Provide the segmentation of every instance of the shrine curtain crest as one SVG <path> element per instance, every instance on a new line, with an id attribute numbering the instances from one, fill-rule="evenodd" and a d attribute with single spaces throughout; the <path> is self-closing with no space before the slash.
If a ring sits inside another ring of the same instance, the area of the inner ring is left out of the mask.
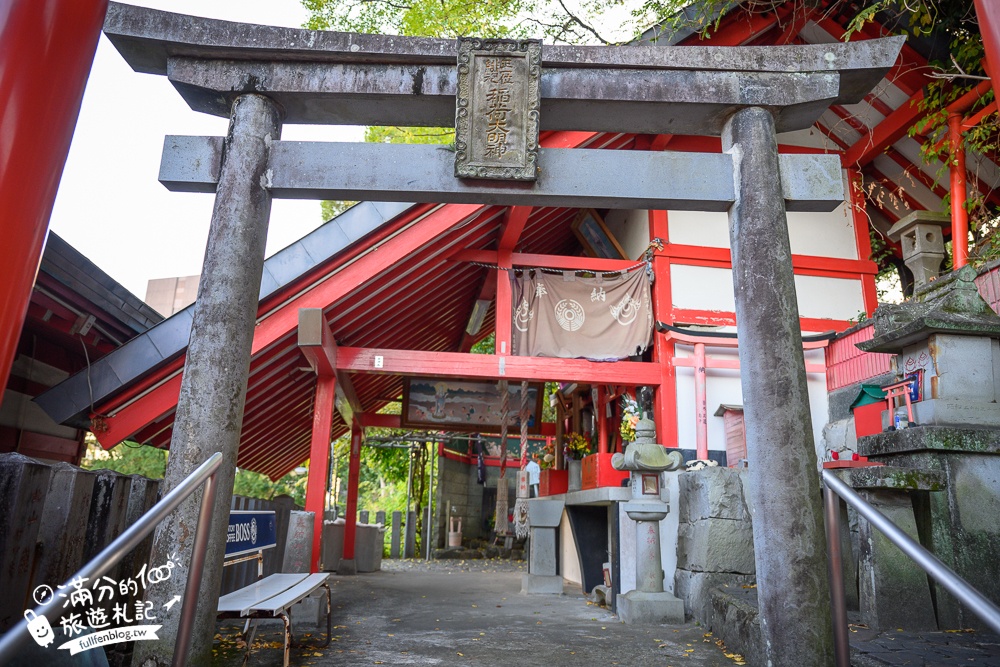
<path id="1" fill-rule="evenodd" d="M 533 271 L 511 272 L 512 294 L 512 351 L 514 355 L 588 359 L 602 361 L 619 360 L 645 350 L 651 342 L 654 319 L 651 304 L 651 286 L 647 271 L 640 270 L 630 273 L 582 278 L 573 272 L 556 274 Z"/>

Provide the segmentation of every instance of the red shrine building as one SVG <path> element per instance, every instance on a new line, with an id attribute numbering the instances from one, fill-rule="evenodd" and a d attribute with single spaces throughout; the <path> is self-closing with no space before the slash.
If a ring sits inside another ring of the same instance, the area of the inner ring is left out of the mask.
<path id="1" fill-rule="evenodd" d="M 560 423 L 538 428 L 540 438 L 591 428 L 596 438 L 595 470 L 607 469 L 603 458 L 620 449 L 620 397 L 642 386 L 653 387 L 657 442 L 699 458 L 737 466 L 746 453 L 740 449 L 741 386 L 727 214 L 704 212 L 361 202 L 265 261 L 237 466 L 278 479 L 308 459 L 318 474 L 311 475 L 307 509 L 322 513 L 329 440 L 352 433 L 352 458 L 358 458 L 365 427 L 400 427 L 407 418 L 384 413 L 386 406 L 407 401 L 412 378 L 496 383 L 500 356 L 505 378 L 561 383 Z M 946 198 L 959 203 L 945 237 L 968 235 L 960 204 L 973 190 L 997 204 L 1000 169 L 995 155 L 966 154 L 949 178 L 939 178 L 940 164 L 924 164 L 920 145 L 943 140 L 941 136 L 908 133 L 926 114 L 920 107 L 934 45 L 917 40 L 905 46 L 894 68 L 861 104 L 831 107 L 811 129 L 777 135 L 781 154 L 839 154 L 847 199 L 832 212 L 789 212 L 788 223 L 817 454 L 823 461 L 828 392 L 889 370 L 853 348 L 863 328 L 841 343 L 837 336 L 874 311 L 879 300 L 870 238 L 915 211 L 943 212 Z M 91 347 L 83 367 L 77 358 L 65 368 L 76 373 L 41 394 L 36 401 L 59 428 L 90 429 L 106 449 L 128 439 L 157 447 L 169 446 L 194 307 L 160 321 L 151 315 L 120 344 Z M 560 280 L 648 270 L 655 330 L 639 355 L 615 363 L 510 355 L 516 307 L 510 283 L 513 273 L 536 271 Z M 847 17 L 787 3 L 764 15 L 732 9 L 707 40 L 693 34 L 658 40 L 656 44 L 765 45 L 837 42 L 845 32 Z M 542 147 L 620 151 L 722 151 L 718 137 L 551 131 L 541 133 Z M 950 107 L 959 129 L 972 127 L 997 111 L 978 102 L 992 87 L 986 82 Z M 336 375 L 337 407 L 327 432 L 313 430 L 318 375 Z M 13 429 L 9 397 L 26 378 L 14 372 L 0 415 L 0 429 Z M 302 309 L 321 312 L 314 339 L 302 341 Z M 440 457 L 472 468 L 470 452 L 448 451 L 442 443 Z M 492 333 L 497 343 L 493 354 L 469 354 L 472 346 Z M 4 437 L 0 447 L 40 455 L 45 452 Z M 622 477 L 594 475 L 589 484 L 618 486 Z M 878 24 L 868 25 L 856 39 L 882 37 Z M 955 248 L 955 266 L 965 264 L 965 251 Z M 510 450 L 515 457 L 517 430 L 512 428 Z M 68 324 L 69 314 L 50 306 Z"/>

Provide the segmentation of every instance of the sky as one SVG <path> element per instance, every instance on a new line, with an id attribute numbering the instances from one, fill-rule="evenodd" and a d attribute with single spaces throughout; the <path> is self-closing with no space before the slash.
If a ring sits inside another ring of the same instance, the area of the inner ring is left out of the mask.
<path id="1" fill-rule="evenodd" d="M 163 76 L 134 73 L 102 34 L 84 97 L 81 111 L 51 217 L 50 228 L 139 298 L 144 298 L 148 279 L 200 274 L 214 198 L 211 194 L 171 193 L 156 180 L 165 135 L 225 135 L 228 120 L 192 111 Z M 249 23 L 301 27 L 307 15 L 298 0 L 129 0 L 133 4 L 182 13 Z M 273 200 L 266 253 L 268 257 L 323 223 L 318 201 Z M 284 126 L 281 138 L 292 140 L 362 141 L 363 127 Z"/>

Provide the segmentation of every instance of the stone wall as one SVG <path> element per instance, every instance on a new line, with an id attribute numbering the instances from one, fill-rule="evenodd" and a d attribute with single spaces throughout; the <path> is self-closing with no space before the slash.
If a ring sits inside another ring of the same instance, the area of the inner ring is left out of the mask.
<path id="1" fill-rule="evenodd" d="M 446 512 L 447 504 L 450 500 L 452 510 L 451 517 L 462 517 L 463 539 L 483 537 L 481 529 L 481 518 L 484 486 L 476 482 L 476 466 L 453 460 L 442 456 L 439 460 L 436 511 L 437 517 L 434 544 L 435 548 L 446 546 L 448 530 Z M 513 487 L 516 483 L 516 469 L 508 468 L 509 485 Z M 494 467 L 490 471 L 498 474 Z"/>
<path id="2" fill-rule="evenodd" d="M 709 625 L 712 612 L 712 590 L 718 587 L 741 588 L 756 582 L 751 518 L 744 495 L 745 469 L 715 467 L 679 474 L 679 523 L 674 594 L 685 601 L 685 614 Z"/>

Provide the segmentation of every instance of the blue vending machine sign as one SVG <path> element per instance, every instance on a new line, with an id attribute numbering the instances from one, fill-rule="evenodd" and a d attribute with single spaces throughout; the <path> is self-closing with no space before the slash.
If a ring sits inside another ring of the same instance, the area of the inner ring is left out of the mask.
<path id="1" fill-rule="evenodd" d="M 237 556 L 276 546 L 276 524 L 274 511 L 248 511 L 234 510 L 230 512 L 225 553 L 226 558 Z"/>

